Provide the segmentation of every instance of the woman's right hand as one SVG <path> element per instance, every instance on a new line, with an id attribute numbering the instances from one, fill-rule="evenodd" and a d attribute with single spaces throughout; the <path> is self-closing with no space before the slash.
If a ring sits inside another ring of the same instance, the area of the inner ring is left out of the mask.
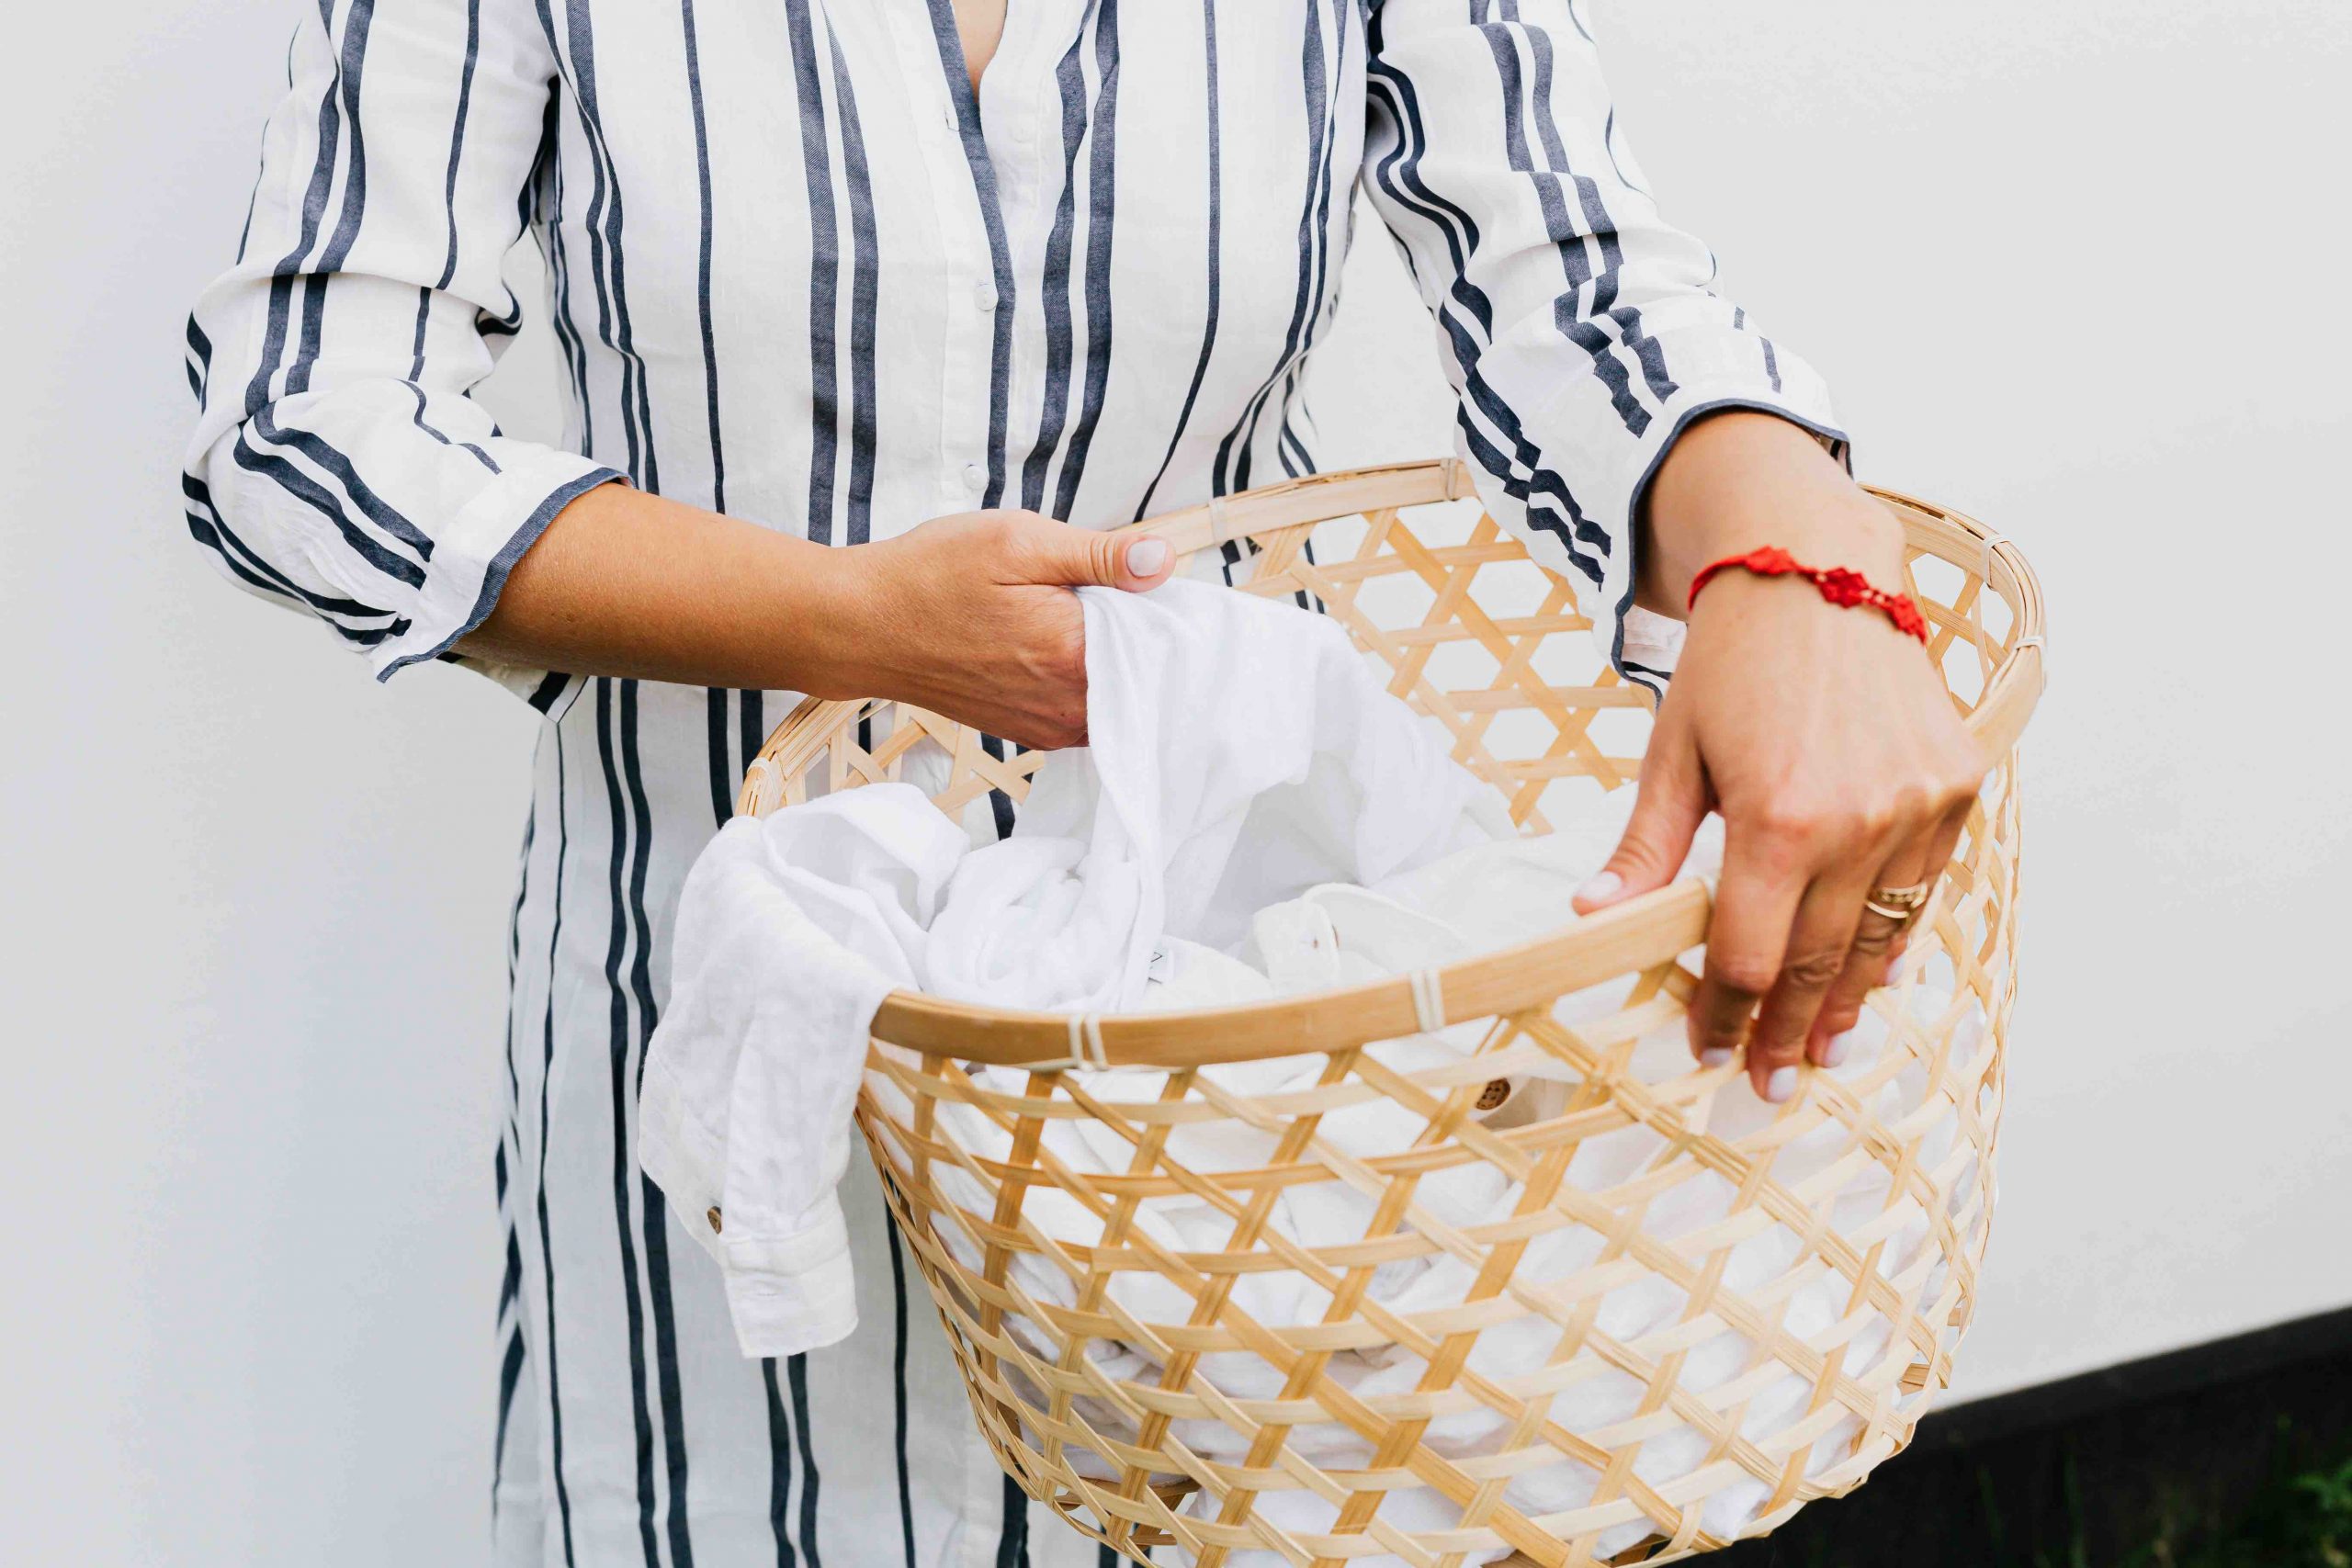
<path id="1" fill-rule="evenodd" d="M 1086 744 L 1086 678 L 1083 616 L 1074 589 L 1090 584 L 1141 592 L 1167 580 L 1173 556 L 1165 541 L 1086 530 L 1025 511 L 1001 510 L 936 518 L 892 539 L 838 551 L 853 633 L 836 672 L 808 689 L 820 695 L 902 699 L 1031 749 L 1054 750 Z"/>

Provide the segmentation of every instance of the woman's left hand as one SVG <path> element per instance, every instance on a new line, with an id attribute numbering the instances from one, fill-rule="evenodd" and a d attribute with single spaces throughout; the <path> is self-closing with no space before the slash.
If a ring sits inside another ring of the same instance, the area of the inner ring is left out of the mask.
<path id="1" fill-rule="evenodd" d="M 1794 1093 L 1799 1062 L 1836 1066 L 1870 989 L 1885 980 L 1905 936 L 1903 921 L 1864 908 L 1873 891 L 1935 883 L 1950 860 L 1987 768 L 1922 648 L 1876 610 L 1831 605 L 1809 581 L 1728 571 L 1712 580 L 1690 615 L 1687 641 L 1650 740 L 1629 826 L 1605 869 L 1576 897 L 1585 913 L 1668 884 L 1710 808 L 1725 819 L 1725 856 L 1709 931 L 1704 975 L 1688 1013 L 1691 1048 L 1707 1066 L 1727 1062 L 1746 1041 L 1747 1073 L 1757 1093 L 1777 1102 Z M 1797 427 L 1771 416 L 1741 412 L 1711 417 L 1685 432 L 1654 482 L 1642 592 L 1652 607 L 1679 614 L 1692 575 L 1707 562 L 1772 543 L 1808 565 L 1850 567 L 1890 592 L 1902 587 L 1900 527 Z"/>

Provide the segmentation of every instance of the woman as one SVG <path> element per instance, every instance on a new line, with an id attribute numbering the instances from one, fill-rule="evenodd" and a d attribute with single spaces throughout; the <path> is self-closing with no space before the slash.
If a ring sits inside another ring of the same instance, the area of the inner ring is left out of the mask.
<path id="1" fill-rule="evenodd" d="M 979 1444 L 940 1337 L 910 1307 L 901 1255 L 869 1182 L 853 1197 L 865 1329 L 838 1351 L 778 1366 L 736 1356 L 715 1271 L 675 1232 L 632 1151 L 637 1071 L 664 995 L 668 922 L 686 865 L 723 818 L 745 760 L 800 693 L 905 697 L 1032 747 L 1081 738 L 1084 675 L 1074 584 L 1148 588 L 1170 570 L 1163 547 L 1113 547 L 1096 529 L 1313 468 L 1314 433 L 1300 397 L 1306 355 L 1331 313 L 1357 181 L 1408 254 L 1460 393 L 1460 442 L 1488 507 L 1573 581 L 1624 676 L 1659 686 L 1677 638 L 1660 631 L 1703 564 L 1767 543 L 1898 586 L 1899 537 L 1830 454 L 1843 447 L 1818 378 L 1709 291 L 1709 254 L 1660 221 L 1613 124 L 1585 24 L 1572 0 L 807 0 L 665 7 L 603 0 L 327 0 L 298 33 L 236 266 L 203 298 L 189 331 L 202 414 L 185 480 L 192 530 L 242 585 L 316 614 L 382 674 L 440 657 L 487 671 L 546 715 L 515 916 L 499 1190 L 507 1235 L 496 1491 L 501 1560 L 588 1564 L 1008 1562 L 1083 1545 L 1066 1530 L 1025 1537 L 1026 1511 Z M 1692 1024 L 1694 1051 L 1742 1051 L 1758 1093 L 1786 1099 L 1803 1061 L 1829 1061 L 1901 934 L 1866 898 L 1923 881 L 1947 858 L 1980 769 L 1925 658 L 1880 615 L 1835 607 L 1800 581 L 1728 574 L 1697 601 L 1624 843 L 1577 904 L 1587 910 L 1665 884 L 1708 808 L 1726 817 L 1730 852 Z M 562 444 L 506 438 L 466 395 L 523 319 L 499 263 L 522 233 L 540 243 L 571 399 Z"/>

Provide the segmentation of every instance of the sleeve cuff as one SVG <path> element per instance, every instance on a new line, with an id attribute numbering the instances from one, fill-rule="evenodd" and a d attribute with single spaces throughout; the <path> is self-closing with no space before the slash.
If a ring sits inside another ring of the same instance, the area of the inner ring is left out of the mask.
<path id="1" fill-rule="evenodd" d="M 730 1314 L 741 1354 L 752 1359 L 786 1357 L 829 1347 L 848 1337 L 857 1325 L 854 1282 L 845 1220 L 838 1202 L 828 1197 L 811 1226 L 791 1237 L 728 1239 L 723 1242 L 721 1262 Z"/>
<path id="2" fill-rule="evenodd" d="M 838 1343 L 856 1327 L 854 1276 L 845 1217 L 837 1199 L 829 1192 L 799 1231 L 783 1238 L 732 1235 L 721 1207 L 727 1161 L 726 1143 L 692 1115 L 664 1062 L 650 1062 L 640 1100 L 639 1155 L 639 1168 L 662 1190 L 675 1219 L 718 1266 L 741 1352 L 752 1359 L 788 1356 Z"/>
<path id="3" fill-rule="evenodd" d="M 413 663 L 450 656 L 453 647 L 489 616 L 514 564 L 572 499 L 604 483 L 627 480 L 620 472 L 578 454 L 540 449 L 526 462 L 510 465 L 469 502 L 435 540 L 432 568 L 410 611 L 408 626 L 396 637 L 388 637 L 371 652 L 371 664 L 379 682 Z M 548 712 L 561 694 L 560 680 L 543 671 L 452 656 L 489 675 Z"/>

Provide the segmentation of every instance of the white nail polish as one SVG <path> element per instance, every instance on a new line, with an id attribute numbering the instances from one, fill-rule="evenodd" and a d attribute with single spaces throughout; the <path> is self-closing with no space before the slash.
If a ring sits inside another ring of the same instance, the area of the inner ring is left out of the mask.
<path id="1" fill-rule="evenodd" d="M 1823 1065 L 1833 1069 L 1842 1065 L 1850 1053 L 1853 1041 L 1854 1031 L 1849 1030 L 1833 1037 L 1824 1051 Z"/>
<path id="2" fill-rule="evenodd" d="M 1792 1066 L 1782 1066 L 1773 1070 L 1768 1077 L 1764 1089 L 1764 1097 L 1768 1101 L 1778 1104 L 1786 1102 L 1794 1093 L 1797 1077 L 1796 1069 Z"/>
<path id="3" fill-rule="evenodd" d="M 1735 1054 L 1731 1047 L 1709 1047 L 1700 1054 L 1699 1061 L 1702 1068 L 1712 1070 L 1726 1066 L 1732 1061 Z"/>
<path id="4" fill-rule="evenodd" d="M 1613 872 L 1604 871 L 1590 879 L 1578 889 L 1574 897 L 1577 902 L 1587 904 L 1599 904 L 1615 897 L 1623 886 L 1623 877 Z"/>
<path id="5" fill-rule="evenodd" d="M 1139 577 L 1148 577 L 1158 572 L 1166 565 L 1171 548 L 1166 541 L 1156 538 L 1145 538 L 1131 544 L 1126 551 L 1126 563 L 1129 572 Z"/>

